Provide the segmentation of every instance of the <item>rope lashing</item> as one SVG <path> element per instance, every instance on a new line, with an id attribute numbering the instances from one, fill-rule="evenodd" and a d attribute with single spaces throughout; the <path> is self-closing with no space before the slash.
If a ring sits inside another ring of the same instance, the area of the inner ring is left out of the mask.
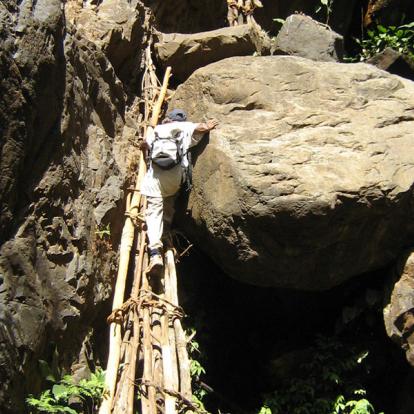
<path id="1" fill-rule="evenodd" d="M 138 385 L 142 393 L 146 393 L 146 388 L 151 387 L 155 388 L 158 392 L 170 395 L 177 398 L 179 400 L 179 404 L 183 405 L 190 409 L 195 413 L 204 414 L 208 414 L 208 412 L 204 410 L 200 407 L 191 401 L 186 398 L 179 392 L 173 390 L 167 389 L 149 381 L 144 381 L 142 379 Z"/>
<path id="2" fill-rule="evenodd" d="M 141 289 L 138 294 L 138 298 L 131 297 L 121 305 L 121 307 L 114 310 L 112 312 L 107 318 L 107 324 L 116 323 L 123 323 L 127 314 L 131 311 L 136 311 L 137 313 L 145 307 L 163 311 L 161 312 L 168 315 L 170 321 L 177 319 L 181 319 L 186 316 L 182 307 L 178 306 L 154 293 L 148 290 Z"/>

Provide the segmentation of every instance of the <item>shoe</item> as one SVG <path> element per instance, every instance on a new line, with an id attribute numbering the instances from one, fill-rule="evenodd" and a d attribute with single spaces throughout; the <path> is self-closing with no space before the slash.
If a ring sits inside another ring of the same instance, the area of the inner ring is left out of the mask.
<path id="1" fill-rule="evenodd" d="M 163 266 L 163 260 L 161 254 L 157 253 L 150 256 L 150 261 L 148 266 L 146 270 L 146 273 L 151 276 L 161 276 L 164 264 Z"/>

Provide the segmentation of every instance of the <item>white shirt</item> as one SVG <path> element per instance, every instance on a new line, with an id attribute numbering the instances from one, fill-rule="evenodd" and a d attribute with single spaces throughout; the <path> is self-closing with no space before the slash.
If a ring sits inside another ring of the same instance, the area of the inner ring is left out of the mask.
<path id="1" fill-rule="evenodd" d="M 188 161 L 187 156 L 183 156 L 181 164 L 176 166 L 169 170 L 164 170 L 151 163 L 151 164 L 143 180 L 141 187 L 141 193 L 146 196 L 151 197 L 167 197 L 175 195 L 179 190 L 182 182 L 183 174 L 183 168 L 188 167 Z M 180 129 L 181 133 L 178 139 L 180 139 L 184 155 L 186 154 L 189 148 L 199 143 L 204 133 L 193 133 L 198 123 L 186 122 L 171 122 L 169 123 L 157 125 L 154 130 L 149 127 L 146 140 L 150 147 L 155 139 L 155 132 L 164 137 L 170 131 L 174 129 Z"/>

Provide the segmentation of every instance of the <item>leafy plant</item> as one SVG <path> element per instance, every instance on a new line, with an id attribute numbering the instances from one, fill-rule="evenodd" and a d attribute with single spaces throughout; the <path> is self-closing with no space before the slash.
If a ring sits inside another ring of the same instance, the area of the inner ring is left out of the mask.
<path id="1" fill-rule="evenodd" d="M 343 395 L 339 395 L 335 401 L 333 410 L 331 414 L 376 414 L 373 406 L 367 399 L 363 398 L 361 400 L 360 396 L 366 396 L 366 390 L 355 390 L 354 392 L 356 400 L 351 400 L 347 401 Z"/>
<path id="2" fill-rule="evenodd" d="M 197 359 L 195 359 L 195 354 L 201 354 L 200 349 L 199 343 L 194 340 L 194 337 L 196 333 L 195 329 L 191 329 L 190 334 L 186 336 L 192 339 L 188 343 L 188 349 L 190 357 L 190 372 L 192 380 L 193 386 L 193 399 L 195 404 L 203 411 L 206 411 L 203 403 L 203 399 L 208 392 L 200 385 L 200 377 L 206 373 L 205 369 Z"/>
<path id="3" fill-rule="evenodd" d="M 410 55 L 414 59 L 414 22 L 400 26 L 387 26 L 377 25 L 375 29 L 367 31 L 367 38 L 362 40 L 360 39 L 355 39 L 360 46 L 361 50 L 359 57 L 361 61 L 365 60 L 384 50 L 387 46 L 401 53 Z"/>
<path id="4" fill-rule="evenodd" d="M 367 392 L 362 389 L 359 378 L 366 374 L 368 369 L 365 361 L 368 355 L 368 351 L 360 350 L 344 345 L 336 339 L 323 337 L 318 337 L 312 351 L 312 357 L 308 362 L 302 365 L 300 375 L 285 382 L 278 390 L 267 396 L 258 414 L 375 414 L 374 406 L 365 398 Z"/>
<path id="5" fill-rule="evenodd" d="M 104 228 L 97 231 L 94 233 L 101 239 L 102 239 L 106 236 L 108 236 L 108 238 L 111 234 L 110 226 L 108 223 L 108 225 L 104 227 Z"/>
<path id="6" fill-rule="evenodd" d="M 104 394 L 105 386 L 105 376 L 103 370 L 97 370 L 88 380 L 84 379 L 77 384 L 75 384 L 72 377 L 68 375 L 64 376 L 61 381 L 54 384 L 51 389 L 42 392 L 38 398 L 31 395 L 26 399 L 27 404 L 36 412 L 77 414 L 80 413 L 96 413 L 98 405 Z M 81 406 L 80 411 L 70 406 L 76 402 Z"/>

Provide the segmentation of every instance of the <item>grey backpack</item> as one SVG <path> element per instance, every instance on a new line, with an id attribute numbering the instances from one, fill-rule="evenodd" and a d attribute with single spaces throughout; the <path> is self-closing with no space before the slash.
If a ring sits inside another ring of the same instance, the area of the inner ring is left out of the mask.
<path id="1" fill-rule="evenodd" d="M 180 164 L 183 158 L 182 139 L 182 131 L 179 129 L 172 129 L 168 135 L 162 136 L 157 132 L 155 132 L 155 137 L 150 150 L 150 158 L 152 163 L 165 170 L 171 169 L 177 165 Z"/>

